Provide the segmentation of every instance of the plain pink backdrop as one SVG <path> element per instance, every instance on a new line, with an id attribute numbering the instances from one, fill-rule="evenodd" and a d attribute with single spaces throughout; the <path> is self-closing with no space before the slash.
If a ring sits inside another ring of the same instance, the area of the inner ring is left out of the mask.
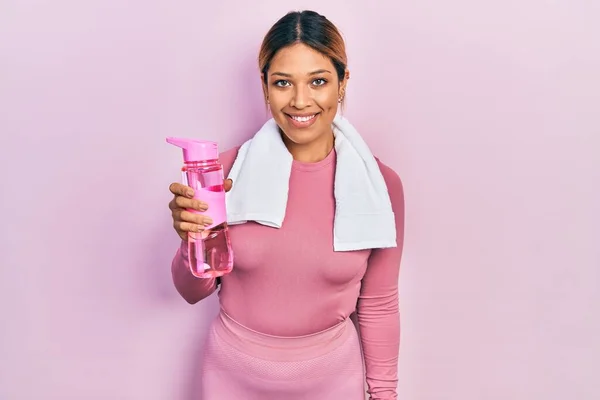
<path id="1" fill-rule="evenodd" d="M 193 384 L 206 324 L 217 309 L 215 296 L 192 308 L 177 296 L 170 279 L 170 261 L 178 242 L 170 226 L 168 183 L 179 178 L 180 153 L 163 140 L 172 135 L 218 140 L 224 150 L 249 137 L 266 119 L 255 61 L 262 36 L 273 22 L 290 9 L 313 8 L 332 18 L 347 38 L 351 72 L 346 114 L 360 129 L 376 154 L 400 173 L 405 184 L 407 211 L 406 244 L 401 276 L 402 335 L 399 398 L 415 400 L 590 400 L 600 398 L 597 374 L 600 369 L 600 40 L 600 7 L 596 1 L 379 1 L 320 1 L 122 1 L 7 1 L 0 6 L 0 161 L 2 184 L 0 262 L 0 398 L 8 400 L 191 400 L 195 391 Z"/>

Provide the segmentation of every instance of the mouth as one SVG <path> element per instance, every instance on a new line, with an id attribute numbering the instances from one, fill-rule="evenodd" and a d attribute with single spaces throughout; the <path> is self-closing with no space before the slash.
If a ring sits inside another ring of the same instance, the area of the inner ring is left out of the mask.
<path id="1" fill-rule="evenodd" d="M 321 113 L 315 113 L 313 114 L 295 115 L 285 114 L 287 118 L 294 127 L 299 128 L 305 128 L 309 127 L 314 124 L 320 114 Z"/>

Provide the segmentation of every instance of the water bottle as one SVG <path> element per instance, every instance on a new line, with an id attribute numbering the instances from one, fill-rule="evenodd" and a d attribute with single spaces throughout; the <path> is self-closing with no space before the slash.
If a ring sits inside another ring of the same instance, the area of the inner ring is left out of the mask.
<path id="1" fill-rule="evenodd" d="M 208 215 L 213 221 L 213 225 L 208 226 L 201 232 L 188 232 L 188 259 L 191 272 L 197 278 L 213 278 L 225 275 L 231 271 L 233 266 L 233 253 L 231 247 L 226 219 L 225 192 L 223 184 L 224 176 L 222 165 L 218 161 L 218 146 L 215 142 L 169 137 L 167 142 L 183 149 L 182 183 L 194 189 L 194 198 L 199 199 L 208 204 L 208 210 L 204 212 L 193 210 L 187 210 L 193 213 Z"/>

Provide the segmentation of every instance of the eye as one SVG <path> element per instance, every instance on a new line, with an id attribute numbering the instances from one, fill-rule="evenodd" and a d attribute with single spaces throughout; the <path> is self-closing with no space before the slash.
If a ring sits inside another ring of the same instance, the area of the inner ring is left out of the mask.
<path id="1" fill-rule="evenodd" d="M 326 80 L 322 78 L 318 78 L 313 81 L 313 85 L 316 86 L 322 86 L 326 84 L 327 82 Z"/>
<path id="2" fill-rule="evenodd" d="M 279 80 L 275 82 L 274 81 L 274 85 L 280 87 L 286 87 L 290 85 L 290 82 L 286 80 Z"/>

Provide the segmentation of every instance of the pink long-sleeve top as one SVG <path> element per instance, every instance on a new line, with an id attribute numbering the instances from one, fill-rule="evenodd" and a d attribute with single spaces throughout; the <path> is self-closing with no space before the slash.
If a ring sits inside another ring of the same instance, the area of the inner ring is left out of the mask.
<path id="1" fill-rule="evenodd" d="M 235 258 L 233 271 L 222 278 L 218 295 L 221 306 L 227 313 L 242 324 L 256 331 L 276 336 L 298 336 L 321 331 L 342 321 L 356 311 L 362 344 L 368 390 L 372 400 L 396 399 L 397 372 L 400 332 L 398 281 L 404 234 L 404 198 L 401 180 L 395 172 L 378 160 L 379 166 L 388 188 L 395 217 L 397 232 L 397 247 L 393 248 L 343 252 L 333 252 L 333 225 L 335 208 L 334 185 L 336 153 L 332 151 L 324 160 L 314 163 L 293 162 L 289 185 L 289 193 L 285 219 L 280 230 L 251 222 L 230 227 L 230 236 Z M 199 279 L 192 276 L 187 265 L 187 247 L 183 241 L 173 260 L 172 271 L 175 287 L 184 299 L 193 304 L 208 296 L 216 290 L 218 285 L 215 279 Z M 238 148 L 222 153 L 220 159 L 227 175 L 235 159 Z"/>

